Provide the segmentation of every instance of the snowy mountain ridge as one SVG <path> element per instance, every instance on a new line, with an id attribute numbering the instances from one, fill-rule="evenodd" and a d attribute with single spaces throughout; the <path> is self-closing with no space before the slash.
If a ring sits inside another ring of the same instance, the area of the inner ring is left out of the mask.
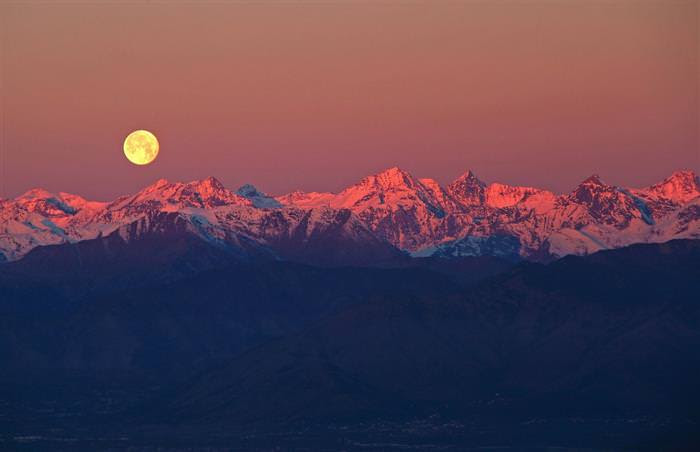
<path id="1" fill-rule="evenodd" d="M 570 254 L 584 254 L 634 243 L 660 242 L 678 238 L 700 239 L 700 180 L 693 171 L 677 171 L 663 181 L 641 189 L 608 185 L 596 175 L 590 176 L 569 193 L 558 195 L 542 189 L 483 182 L 470 170 L 445 187 L 429 178 L 418 179 L 396 166 L 365 178 L 337 193 L 296 192 L 272 198 L 248 183 L 233 192 L 213 177 L 187 183 L 159 180 L 135 194 L 121 197 L 112 202 L 94 202 L 72 194 L 33 189 L 14 199 L 0 200 L 0 262 L 19 259 L 36 246 L 76 242 L 116 233 L 129 241 L 142 230 L 159 231 L 150 221 L 163 221 L 162 212 L 173 213 L 187 231 L 211 243 L 234 248 L 245 254 L 270 253 L 280 258 L 303 254 L 305 248 L 328 247 L 327 253 L 353 248 L 355 253 L 390 255 L 394 247 L 417 256 L 451 256 L 485 254 L 502 256 L 515 254 L 524 259 L 546 260 Z"/>

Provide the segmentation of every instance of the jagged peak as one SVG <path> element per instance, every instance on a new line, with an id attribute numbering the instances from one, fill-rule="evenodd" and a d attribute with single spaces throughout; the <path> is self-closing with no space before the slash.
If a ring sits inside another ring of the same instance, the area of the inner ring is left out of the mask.
<path id="1" fill-rule="evenodd" d="M 579 185 L 583 185 L 602 186 L 606 186 L 606 185 L 598 174 L 593 174 L 587 178 L 580 183 Z"/>
<path id="2" fill-rule="evenodd" d="M 553 193 L 546 190 L 528 186 L 519 186 L 495 182 L 488 185 L 485 190 L 486 203 L 490 206 L 500 208 L 513 206 L 526 200 L 535 195 L 541 195 L 539 199 L 540 203 L 539 205 L 544 206 L 549 202 L 554 199 L 555 195 Z"/>
<path id="3" fill-rule="evenodd" d="M 483 205 L 485 201 L 485 190 L 486 184 L 478 178 L 472 170 L 468 170 L 447 186 L 448 193 L 464 206 L 474 206 Z"/>
<path id="4" fill-rule="evenodd" d="M 26 191 L 26 192 L 14 199 L 21 200 L 42 199 L 57 198 L 57 195 L 42 188 L 37 187 Z"/>
<path id="5" fill-rule="evenodd" d="M 157 181 L 141 190 L 141 193 L 147 193 L 151 192 L 182 188 L 188 188 L 197 191 L 226 190 L 225 186 L 215 177 L 211 176 L 204 179 L 196 180 L 188 182 L 172 182 L 164 178 L 158 179 Z"/>
<path id="6" fill-rule="evenodd" d="M 162 191 L 177 184 L 178 183 L 172 183 L 164 178 L 162 178 L 149 185 L 145 187 L 134 195 L 132 196 L 137 196 Z"/>
<path id="7" fill-rule="evenodd" d="M 236 194 L 252 201 L 254 206 L 260 208 L 278 208 L 282 206 L 280 202 L 274 198 L 259 190 L 253 185 L 248 183 L 241 186 L 236 192 Z"/>
<path id="8" fill-rule="evenodd" d="M 170 184 L 170 183 L 167 179 L 163 178 L 161 178 L 159 179 L 150 186 L 155 187 L 162 187 Z"/>
<path id="9" fill-rule="evenodd" d="M 673 172 L 671 175 L 662 181 L 649 187 L 648 190 L 667 198 L 682 202 L 686 201 L 700 195 L 700 179 L 693 170 L 679 170 Z"/>
<path id="10" fill-rule="evenodd" d="M 696 173 L 692 170 L 685 169 L 675 171 L 668 177 L 663 181 L 659 184 L 664 184 L 678 182 L 685 184 L 698 186 L 700 183 L 699 179 Z"/>
<path id="11" fill-rule="evenodd" d="M 387 169 L 376 174 L 375 177 L 392 178 L 413 178 L 413 176 L 408 172 L 397 166 L 392 167 Z"/>
<path id="12" fill-rule="evenodd" d="M 47 205 L 53 206 L 49 210 L 56 209 L 65 213 L 73 215 L 79 210 L 84 207 L 87 203 L 82 197 L 65 193 L 53 193 L 41 188 L 33 188 L 14 199 L 16 202 L 23 205 L 33 211 L 45 211 Z"/>
<path id="13" fill-rule="evenodd" d="M 468 169 L 457 179 L 478 179 L 478 178 L 475 173 L 472 169 Z"/>
<path id="14" fill-rule="evenodd" d="M 213 196 L 218 196 L 222 194 L 226 195 L 233 194 L 228 190 L 225 187 L 219 180 L 211 176 L 210 177 L 185 184 L 183 185 L 188 189 L 197 192 L 206 199 Z"/>
<path id="15" fill-rule="evenodd" d="M 61 202 L 65 202 L 73 207 L 77 204 L 89 203 L 90 202 L 81 196 L 65 192 L 52 193 L 42 188 L 33 188 L 14 199 L 20 201 L 52 200 Z"/>
<path id="16" fill-rule="evenodd" d="M 535 188 L 527 186 L 512 185 L 504 183 L 496 182 L 488 184 L 487 189 L 491 191 L 504 190 L 536 190 Z"/>
<path id="17" fill-rule="evenodd" d="M 377 175 L 409 175 L 409 173 L 401 168 L 397 166 L 393 166 L 377 173 Z"/>
<path id="18" fill-rule="evenodd" d="M 360 185 L 371 185 L 380 187 L 382 189 L 387 189 L 401 187 L 412 187 L 415 185 L 416 181 L 411 174 L 397 166 L 394 166 L 371 176 L 365 177 L 360 183 Z"/>
<path id="19" fill-rule="evenodd" d="M 153 202 L 167 203 L 172 205 L 179 204 L 196 207 L 207 206 L 217 206 L 229 204 L 252 205 L 249 200 L 236 194 L 225 188 L 221 182 L 213 176 L 203 179 L 185 183 L 181 182 L 171 182 L 165 179 L 160 179 L 142 190 L 133 196 L 120 198 L 112 204 L 125 206 L 132 203 Z"/>
<path id="20" fill-rule="evenodd" d="M 467 184 L 470 185 L 477 185 L 483 187 L 487 185 L 482 181 L 481 181 L 471 169 L 469 169 L 461 175 L 456 179 L 449 185 L 458 185 L 456 184 L 463 185 Z"/>
<path id="21" fill-rule="evenodd" d="M 192 183 L 192 184 L 197 186 L 211 188 L 219 190 L 225 189 L 225 187 L 216 177 L 211 176 L 206 178 Z"/>
<path id="22" fill-rule="evenodd" d="M 429 178 L 422 178 L 418 181 L 425 186 L 433 190 L 442 190 L 442 188 L 440 184 L 435 179 Z"/>
<path id="23" fill-rule="evenodd" d="M 300 190 L 295 190 L 295 191 L 282 195 L 274 197 L 274 199 L 283 205 L 289 205 L 301 207 L 311 207 L 327 205 L 335 198 L 335 194 L 328 192 L 307 192 Z"/>
<path id="24" fill-rule="evenodd" d="M 259 190 L 252 184 L 246 183 L 239 187 L 236 191 L 236 193 L 242 196 L 268 196 Z"/>
<path id="25" fill-rule="evenodd" d="M 329 197 L 336 196 L 334 193 L 330 192 L 302 191 L 304 190 L 294 190 L 294 191 L 281 195 L 273 197 L 276 199 L 286 199 L 284 198 L 295 199 L 312 198 L 321 197 Z"/>
<path id="26" fill-rule="evenodd" d="M 62 198 L 67 199 L 73 199 L 87 201 L 86 198 L 82 197 L 82 196 L 70 193 L 64 192 L 60 192 L 56 193 Z"/>
<path id="27" fill-rule="evenodd" d="M 569 196 L 569 199 L 579 203 L 581 202 L 588 203 L 597 198 L 603 193 L 608 193 L 616 191 L 618 190 L 613 187 L 608 185 L 603 182 L 598 174 L 593 174 L 585 179 L 573 190 Z"/>
<path id="28" fill-rule="evenodd" d="M 530 193 L 547 192 L 548 190 L 530 186 L 513 185 L 497 182 L 493 182 L 486 187 L 487 192 L 515 192 Z"/>

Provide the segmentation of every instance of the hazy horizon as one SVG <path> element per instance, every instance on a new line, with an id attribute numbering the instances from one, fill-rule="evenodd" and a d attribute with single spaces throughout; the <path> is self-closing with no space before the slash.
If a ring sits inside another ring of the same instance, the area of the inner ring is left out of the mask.
<path id="1" fill-rule="evenodd" d="M 228 189 L 234 192 L 243 186 L 248 184 L 252 185 L 258 190 L 272 197 L 284 195 L 297 191 L 299 189 L 294 189 L 283 192 L 269 192 L 263 187 L 250 180 L 230 185 L 224 182 L 221 177 L 214 175 L 210 175 L 205 177 L 192 179 L 171 179 L 161 177 L 136 188 L 130 192 L 121 193 L 111 198 L 93 198 L 87 197 L 78 192 L 68 192 L 62 189 L 50 190 L 45 187 L 40 185 L 30 186 L 16 194 L 7 198 L 8 199 L 16 198 L 34 189 L 41 189 L 46 190 L 52 193 L 68 193 L 81 196 L 92 201 L 111 201 L 120 196 L 132 194 L 158 182 L 159 180 L 164 179 L 171 183 L 188 183 L 202 180 L 212 177 L 216 179 L 220 182 Z M 539 186 L 523 184 L 519 186 L 523 186 L 550 190 L 556 194 L 564 194 L 572 191 L 587 178 L 596 175 L 600 177 L 603 183 L 615 186 L 623 186 L 612 180 L 610 180 L 597 173 L 592 173 L 573 184 L 568 190 L 561 191 L 551 190 L 545 186 Z M 472 171 L 480 180 L 488 185 L 492 183 L 499 183 L 509 185 L 517 185 L 505 180 L 496 179 L 492 180 L 484 180 L 475 170 L 468 169 L 451 179 L 446 181 L 438 181 L 443 188 L 468 171 Z M 339 190 L 325 190 L 319 189 L 299 190 L 309 192 L 324 192 L 337 193 L 343 189 L 360 182 L 365 177 L 371 176 L 393 168 L 392 166 L 378 171 L 358 177 L 355 181 L 350 183 Z M 625 188 L 637 188 L 642 189 L 654 184 L 662 181 L 678 171 L 692 171 L 696 173 L 692 168 L 680 168 L 675 170 L 658 180 L 653 181 L 645 185 L 633 186 L 625 186 Z M 435 179 L 429 175 L 419 175 L 400 167 L 400 169 L 409 173 L 416 179 Z"/>

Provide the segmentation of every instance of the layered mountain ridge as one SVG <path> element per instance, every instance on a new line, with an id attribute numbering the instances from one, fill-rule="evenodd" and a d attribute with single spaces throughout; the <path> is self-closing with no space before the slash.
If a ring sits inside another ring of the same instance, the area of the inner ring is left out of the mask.
<path id="1" fill-rule="evenodd" d="M 159 180 L 135 194 L 121 197 L 112 202 L 94 202 L 76 195 L 33 189 L 14 199 L 0 201 L 0 262 L 17 260 L 38 246 L 72 243 L 118 234 L 127 242 L 142 230 L 159 231 L 158 226 L 149 222 L 178 218 L 186 231 L 210 243 L 246 256 L 270 255 L 275 258 L 307 261 L 315 263 L 351 264 L 387 259 L 404 252 L 419 256 L 491 255 L 534 260 L 549 260 L 571 254 L 582 255 L 637 243 L 662 242 L 679 238 L 700 239 L 700 179 L 693 171 L 677 171 L 663 181 L 645 188 L 626 188 L 607 184 L 597 175 L 590 176 L 569 193 L 559 195 L 542 189 L 483 182 L 470 170 L 445 187 L 429 178 L 419 179 L 396 166 L 371 176 L 337 193 L 299 192 L 273 197 L 248 184 L 233 192 L 213 177 L 187 183 Z"/>

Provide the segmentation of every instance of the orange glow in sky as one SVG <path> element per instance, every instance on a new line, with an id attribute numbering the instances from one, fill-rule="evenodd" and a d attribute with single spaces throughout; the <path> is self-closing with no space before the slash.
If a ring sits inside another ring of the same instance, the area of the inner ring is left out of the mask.
<path id="1" fill-rule="evenodd" d="M 610 2 L 575 0 L 564 2 L 427 2 L 423 4 L 373 4 L 369 2 L 239 3 L 94 3 L 86 4 L 17 3 L 0 5 L 4 180 L 2 197 L 14 196 L 35 185 L 107 200 L 160 179 L 189 180 L 215 175 L 231 188 L 251 181 L 270 194 L 295 190 L 335 190 L 375 171 L 398 165 L 420 176 L 432 176 L 444 183 L 471 167 L 482 179 L 568 190 L 594 171 L 615 184 L 638 186 L 657 181 L 679 168 L 698 169 L 698 1 L 620 1 Z M 156 130 L 164 153 L 153 164 L 138 169 L 125 160 L 120 146 L 128 132 L 142 128 Z"/>

